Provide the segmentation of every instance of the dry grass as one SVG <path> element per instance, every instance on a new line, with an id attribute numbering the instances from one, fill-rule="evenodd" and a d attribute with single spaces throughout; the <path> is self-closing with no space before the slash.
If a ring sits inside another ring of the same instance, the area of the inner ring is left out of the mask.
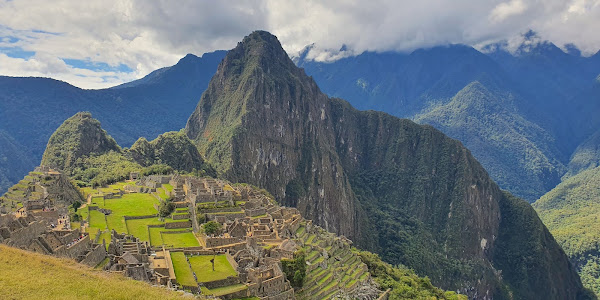
<path id="1" fill-rule="evenodd" d="M 4 245 L 0 245 L 0 294 L 2 299 L 194 299 L 191 297 L 159 287 L 153 287 L 146 283 L 126 278 L 120 275 L 95 270 L 70 260 L 52 257 L 12 248 Z"/>

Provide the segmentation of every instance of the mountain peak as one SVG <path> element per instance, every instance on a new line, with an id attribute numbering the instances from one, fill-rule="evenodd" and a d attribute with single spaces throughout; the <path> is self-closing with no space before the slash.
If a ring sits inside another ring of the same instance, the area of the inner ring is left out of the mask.
<path id="1" fill-rule="evenodd" d="M 43 155 L 41 164 L 47 166 L 65 171 L 70 172 L 78 158 L 95 154 L 100 154 L 112 151 L 121 151 L 115 140 L 102 129 L 99 121 L 93 118 L 90 112 L 79 112 L 68 119 L 53 133 L 48 142 L 47 147 Z"/>
<path id="2" fill-rule="evenodd" d="M 244 65 L 245 68 L 250 67 L 259 67 L 270 73 L 273 67 L 277 66 L 291 69 L 295 66 L 281 45 L 277 37 L 266 31 L 254 31 L 237 44 L 237 46 L 228 53 L 223 64 L 224 69 L 231 68 L 237 69 L 240 65 Z"/>

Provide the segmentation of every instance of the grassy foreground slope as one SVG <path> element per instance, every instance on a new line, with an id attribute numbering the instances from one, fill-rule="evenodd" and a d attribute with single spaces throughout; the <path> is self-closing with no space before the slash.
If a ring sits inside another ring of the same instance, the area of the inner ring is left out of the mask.
<path id="1" fill-rule="evenodd" d="M 159 287 L 152 287 L 146 283 L 126 278 L 120 275 L 97 271 L 69 260 L 55 258 L 13 248 L 0 244 L 0 293 L 3 299 L 193 299 L 191 297 Z"/>

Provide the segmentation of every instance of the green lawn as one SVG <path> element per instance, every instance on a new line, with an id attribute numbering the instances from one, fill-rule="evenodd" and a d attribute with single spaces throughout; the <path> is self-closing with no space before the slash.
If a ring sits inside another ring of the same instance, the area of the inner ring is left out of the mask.
<path id="1" fill-rule="evenodd" d="M 98 241 L 99 244 L 102 244 L 102 240 L 105 240 L 107 248 L 110 243 L 111 240 L 110 231 L 103 231 L 105 232 L 101 233 L 99 238 Z"/>
<path id="2" fill-rule="evenodd" d="M 173 186 L 170 184 L 163 184 L 163 186 L 162 184 L 163 188 L 170 192 L 174 191 L 173 190 Z"/>
<path id="3" fill-rule="evenodd" d="M 177 231 L 181 231 L 183 229 L 165 229 L 161 227 L 159 228 L 149 228 L 150 236 L 150 240 L 151 246 L 159 246 L 163 244 L 168 247 L 180 248 L 183 247 L 196 247 L 200 245 L 198 241 L 192 232 L 172 234 L 161 234 L 161 232 Z"/>
<path id="4" fill-rule="evenodd" d="M 165 189 L 161 188 L 157 188 L 156 192 L 159 196 L 161 198 L 165 200 L 168 198 L 169 198 L 167 194 L 166 193 Z"/>
<path id="5" fill-rule="evenodd" d="M 192 268 L 196 274 L 199 282 L 207 282 L 224 279 L 230 276 L 235 276 L 238 274 L 236 272 L 228 261 L 225 255 L 217 255 L 215 259 L 215 271 L 212 271 L 212 265 L 210 261 L 213 257 L 212 255 L 205 255 L 201 256 L 190 256 L 189 259 Z"/>
<path id="6" fill-rule="evenodd" d="M 164 233 L 165 232 L 169 232 L 164 230 L 161 235 L 163 243 L 168 247 L 180 248 L 181 247 L 196 247 L 200 246 L 198 241 L 192 232 L 172 234 Z"/>
<path id="7" fill-rule="evenodd" d="M 176 278 L 177 282 L 182 285 L 192 286 L 196 286 L 197 284 L 194 278 L 192 271 L 189 266 L 186 260 L 185 256 L 183 252 L 171 252 L 170 254 L 173 265 Z"/>
<path id="8" fill-rule="evenodd" d="M 96 194 L 99 192 L 91 187 L 85 187 L 80 189 L 83 193 L 86 198 L 91 194 Z"/>
<path id="9" fill-rule="evenodd" d="M 151 246 L 159 246 L 163 244 L 162 238 L 160 232 L 166 230 L 163 228 L 160 227 L 156 228 L 149 228 L 149 235 Z"/>
<path id="10" fill-rule="evenodd" d="M 88 228 L 86 232 L 90 234 L 89 235 L 91 240 L 94 240 L 96 235 L 99 234 L 100 230 L 100 229 L 92 227 Z"/>
<path id="11" fill-rule="evenodd" d="M 209 295 L 210 295 L 218 297 L 220 296 L 229 294 L 247 289 L 247 286 L 244 284 L 238 284 L 234 285 L 227 286 L 211 289 L 209 291 Z"/>
<path id="12" fill-rule="evenodd" d="M 137 237 L 143 241 L 150 241 L 150 237 L 148 231 L 148 225 L 158 225 L 164 223 L 157 218 L 146 218 L 144 219 L 135 219 L 127 220 L 126 223 L 127 229 L 129 233 Z"/>
<path id="13" fill-rule="evenodd" d="M 107 224 L 103 224 L 104 220 L 99 220 L 94 215 L 98 214 L 103 215 L 99 212 L 95 211 L 91 211 L 90 226 L 103 229 L 101 225 L 107 226 L 110 230 L 114 229 L 120 233 L 127 233 L 127 225 L 123 217 L 126 216 L 132 216 L 153 215 L 157 213 L 154 204 L 158 204 L 158 200 L 149 194 L 137 193 L 130 194 L 126 194 L 121 198 L 103 200 L 100 198 L 94 198 L 93 200 L 98 207 L 112 210 L 110 215 L 107 216 Z M 138 237 L 142 238 L 148 236 L 146 234 Z M 140 233 L 137 229 L 136 232 Z"/>
<path id="14" fill-rule="evenodd" d="M 89 226 L 90 228 L 94 228 L 101 231 L 107 229 L 107 225 L 106 223 L 104 214 L 99 211 L 95 210 L 90 210 L 89 213 L 90 221 Z"/>

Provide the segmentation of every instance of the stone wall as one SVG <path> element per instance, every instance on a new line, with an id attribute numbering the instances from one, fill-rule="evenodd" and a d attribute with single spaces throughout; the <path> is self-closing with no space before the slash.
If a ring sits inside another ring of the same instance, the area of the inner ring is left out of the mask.
<path id="1" fill-rule="evenodd" d="M 246 216 L 253 217 L 254 217 L 266 214 L 266 209 L 264 208 L 259 208 L 255 209 L 249 209 L 245 210 L 245 212 Z"/>
<path id="2" fill-rule="evenodd" d="M 212 248 L 230 244 L 233 244 L 243 242 L 244 240 L 240 238 L 235 238 L 215 237 L 207 237 L 206 240 L 206 247 L 208 248 Z"/>
<path id="3" fill-rule="evenodd" d="M 269 296 L 273 296 L 279 294 L 284 291 L 288 289 L 287 283 L 284 275 L 280 275 L 273 278 L 269 279 L 266 280 L 261 283 L 259 289 L 259 294 L 261 294 Z"/>
<path id="4" fill-rule="evenodd" d="M 276 295 L 266 296 L 268 297 L 262 297 L 261 300 L 282 300 L 295 299 L 294 290 L 290 288 L 290 289 L 287 290 L 280 293 Z"/>
<path id="5" fill-rule="evenodd" d="M 69 247 L 65 245 L 55 249 L 54 253 L 59 256 L 61 256 L 76 259 L 80 256 L 84 254 L 91 245 L 91 241 L 88 234 L 85 237 Z"/>
<path id="6" fill-rule="evenodd" d="M 220 208 L 216 208 L 200 209 L 201 213 L 213 213 L 232 212 L 242 212 L 240 208 L 238 207 L 222 207 Z"/>
<path id="7" fill-rule="evenodd" d="M 33 215 L 39 219 L 43 219 L 47 221 L 49 224 L 53 224 L 57 225 L 58 223 L 59 215 L 58 211 L 54 210 L 55 211 L 45 211 L 33 212 L 32 215 Z"/>
<path id="8" fill-rule="evenodd" d="M 174 203 L 176 208 L 188 208 L 188 203 L 186 202 L 176 202 Z"/>
<path id="9" fill-rule="evenodd" d="M 42 220 L 29 223 L 27 227 L 18 228 L 14 231 L 10 233 L 10 239 L 3 241 L 11 246 L 21 248 L 25 248 L 27 247 L 43 233 L 46 231 L 47 223 Z"/>
<path id="10" fill-rule="evenodd" d="M 95 244 L 92 248 L 84 257 L 80 262 L 80 263 L 85 264 L 91 267 L 94 267 L 104 260 L 106 258 L 107 254 L 106 250 L 105 245 L 101 244 Z"/>
<path id="11" fill-rule="evenodd" d="M 127 220 L 142 219 L 153 218 L 157 217 L 157 214 L 155 214 L 153 215 L 136 216 L 124 216 L 124 219 Z"/>
<path id="12" fill-rule="evenodd" d="M 241 283 L 240 278 L 236 276 L 230 276 L 226 278 L 219 280 L 208 282 L 203 283 L 203 285 L 209 289 L 211 289 L 221 287 L 238 284 Z"/>
<path id="13" fill-rule="evenodd" d="M 188 213 L 184 213 L 186 214 L 173 214 L 172 217 L 173 220 L 179 220 L 188 219 L 190 218 L 190 214 Z"/>
<path id="14" fill-rule="evenodd" d="M 213 220 L 222 223 L 224 223 L 228 221 L 233 221 L 236 219 L 241 219 L 246 217 L 245 213 L 241 212 L 239 213 L 233 213 L 220 215 L 210 214 L 205 214 L 207 218 L 207 220 Z"/>
<path id="15" fill-rule="evenodd" d="M 245 289 L 237 292 L 225 295 L 218 297 L 224 300 L 236 299 L 240 299 L 249 297 L 253 296 L 250 293 L 249 289 Z M 292 299 L 294 298 L 290 298 L 288 299 Z"/>
<path id="16" fill-rule="evenodd" d="M 191 228 L 192 226 L 191 221 L 187 221 L 185 222 L 177 222 L 165 223 L 165 229 L 172 229 L 187 228 Z"/>

